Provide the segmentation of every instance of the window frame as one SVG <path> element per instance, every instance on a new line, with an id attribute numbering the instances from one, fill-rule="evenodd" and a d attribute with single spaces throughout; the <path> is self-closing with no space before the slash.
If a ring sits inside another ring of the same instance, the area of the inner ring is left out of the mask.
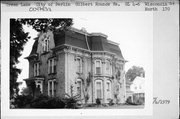
<path id="1" fill-rule="evenodd" d="M 77 64 L 76 68 L 77 68 L 76 72 L 79 73 L 83 73 L 83 63 L 82 58 L 78 57 L 76 59 Z M 78 61 L 79 61 L 79 62 L 78 63 Z"/>
<path id="2" fill-rule="evenodd" d="M 52 59 L 48 59 L 48 74 L 52 74 L 56 73 L 57 69 L 56 71 L 57 66 L 56 59 L 54 58 L 50 58 Z"/>
<path id="3" fill-rule="evenodd" d="M 40 93 L 44 94 L 43 93 L 43 81 L 41 80 L 36 80 L 35 82 L 37 88 L 39 84 L 40 87 Z"/>
<path id="4" fill-rule="evenodd" d="M 95 74 L 97 75 L 102 74 L 102 61 L 99 59 L 95 61 Z M 100 68 L 100 72 L 98 74 L 97 69 L 97 68 Z M 97 62 L 99 62 L 100 66 L 98 67 L 97 66 Z"/>
<path id="5" fill-rule="evenodd" d="M 57 88 L 56 84 L 57 86 L 56 79 L 52 79 L 54 80 L 48 80 L 48 96 L 51 97 L 55 97 L 56 95 L 56 86 Z"/>
<path id="6" fill-rule="evenodd" d="M 80 98 L 82 99 L 83 95 L 83 89 L 82 80 L 81 79 L 77 79 L 76 84 L 76 93 L 78 94 L 77 86 L 78 88 L 78 82 L 80 82 L 80 92 L 81 90 L 80 94 Z"/>
<path id="7" fill-rule="evenodd" d="M 49 50 L 49 48 L 50 36 L 45 36 L 44 40 L 43 41 L 43 45 L 44 43 L 43 48 L 43 52 L 48 52 Z"/>
<path id="8" fill-rule="evenodd" d="M 39 76 L 40 74 L 40 63 L 38 62 L 34 63 L 33 66 L 34 76 Z"/>
<path id="9" fill-rule="evenodd" d="M 105 69 L 106 75 L 112 75 L 112 65 L 110 61 L 108 60 L 107 59 L 105 63 L 105 67 L 106 71 Z M 110 65 L 108 66 L 109 68 L 107 71 L 107 65 Z"/>
<path id="10" fill-rule="evenodd" d="M 97 83 L 100 83 L 101 87 L 100 89 L 101 93 L 101 95 L 100 99 L 103 99 L 103 84 L 102 80 L 98 80 L 100 79 L 96 80 L 95 81 L 95 99 L 97 99 L 98 98 L 97 93 Z"/>
<path id="11" fill-rule="evenodd" d="M 106 83 L 106 90 L 106 94 L 108 94 L 109 92 L 109 98 L 108 96 L 108 95 L 107 95 L 106 96 L 107 99 L 111 99 L 112 97 L 112 85 L 111 81 L 107 80 Z M 107 83 L 108 85 L 109 83 L 109 90 L 107 87 L 108 87 Z"/>

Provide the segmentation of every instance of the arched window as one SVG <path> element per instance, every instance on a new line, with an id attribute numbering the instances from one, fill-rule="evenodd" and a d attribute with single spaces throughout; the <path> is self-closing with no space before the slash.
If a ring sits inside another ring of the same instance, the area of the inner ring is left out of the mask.
<path id="1" fill-rule="evenodd" d="M 95 80 L 95 98 L 98 99 L 96 98 L 102 99 L 103 97 L 103 92 L 102 88 L 103 90 L 102 80 Z"/>
<path id="2" fill-rule="evenodd" d="M 106 64 L 105 62 L 106 66 L 106 73 L 107 75 L 111 75 L 112 73 L 112 66 L 110 62 L 111 61 L 106 60 Z"/>
<path id="3" fill-rule="evenodd" d="M 41 80 L 37 80 L 35 81 L 36 87 L 40 89 L 40 93 L 43 93 L 43 81 Z"/>
<path id="4" fill-rule="evenodd" d="M 111 99 L 111 94 L 112 90 L 111 92 L 112 86 L 111 85 L 111 81 L 107 80 L 106 83 L 106 95 L 107 99 Z"/>

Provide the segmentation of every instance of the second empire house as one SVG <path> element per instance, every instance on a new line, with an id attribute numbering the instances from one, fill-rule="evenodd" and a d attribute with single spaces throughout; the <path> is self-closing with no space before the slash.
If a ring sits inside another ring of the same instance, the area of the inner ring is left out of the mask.
<path id="1" fill-rule="evenodd" d="M 32 88 L 32 83 L 34 83 L 36 87 L 40 89 L 40 93 L 53 97 L 61 97 L 65 94 L 74 95 L 79 94 L 83 104 L 84 103 L 85 95 L 88 95 L 88 103 L 95 103 L 97 98 L 101 99 L 101 103 L 109 103 L 110 100 L 112 100 L 116 103 L 125 103 L 125 77 L 124 66 L 126 62 L 122 55 L 121 51 L 118 44 L 107 39 L 107 35 L 100 33 L 89 33 L 84 30 L 80 30 L 71 27 L 67 30 L 61 31 L 53 31 L 53 32 L 49 30 L 45 33 L 41 33 L 35 41 L 30 54 L 27 58 L 29 62 L 29 78 L 24 80 L 26 81 L 27 87 Z"/>

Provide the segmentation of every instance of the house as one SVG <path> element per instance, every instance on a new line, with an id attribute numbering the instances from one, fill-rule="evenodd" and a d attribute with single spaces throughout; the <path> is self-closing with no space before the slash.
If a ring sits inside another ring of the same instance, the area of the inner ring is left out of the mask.
<path id="1" fill-rule="evenodd" d="M 40 93 L 54 97 L 55 96 L 63 97 L 66 93 L 72 96 L 79 94 L 79 96 L 82 100 L 82 104 L 87 98 L 87 103 L 96 103 L 96 99 L 100 99 L 102 103 L 107 103 L 111 100 L 117 103 L 125 103 L 125 89 L 124 66 L 126 61 L 123 57 L 120 49 L 117 43 L 107 40 L 107 35 L 100 33 L 89 33 L 84 30 L 80 30 L 72 27 L 67 30 L 61 31 L 53 31 L 53 32 L 49 30 L 45 33 L 41 33 L 38 38 L 36 38 L 30 54 L 27 58 L 29 62 L 29 78 L 25 80 L 28 87 L 31 88 L 35 85 L 35 87 L 40 89 Z"/>
<path id="2" fill-rule="evenodd" d="M 134 80 L 132 85 L 131 86 L 131 91 L 133 91 L 133 95 L 132 98 L 133 96 L 132 101 L 135 103 L 140 104 L 144 104 L 145 100 L 145 79 L 146 78 L 142 77 L 137 76 Z"/>
<path id="3" fill-rule="evenodd" d="M 131 90 L 131 86 L 133 83 L 130 79 L 126 79 L 126 102 L 129 98 L 129 102 L 130 100 L 132 103 L 133 95 L 133 91 Z"/>

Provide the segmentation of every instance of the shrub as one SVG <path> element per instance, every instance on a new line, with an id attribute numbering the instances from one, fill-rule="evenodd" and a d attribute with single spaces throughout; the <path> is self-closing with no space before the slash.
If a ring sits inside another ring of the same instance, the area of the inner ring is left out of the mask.
<path id="1" fill-rule="evenodd" d="M 133 105 L 137 105 L 137 103 L 132 102 L 132 101 L 131 97 L 128 97 L 126 101 L 126 104 Z"/>
<path id="2" fill-rule="evenodd" d="M 10 108 L 36 108 L 45 109 L 62 108 L 69 108 L 73 109 L 77 108 L 77 102 L 80 101 L 79 96 L 80 95 L 72 96 L 68 96 L 63 98 L 55 97 L 50 97 L 46 95 L 40 94 L 42 95 L 36 96 L 38 97 L 33 98 L 33 96 L 29 95 L 25 96 L 27 95 L 18 95 L 15 99 L 11 100 L 10 105 L 11 103 Z"/>
<path id="3" fill-rule="evenodd" d="M 62 101 L 63 100 L 58 97 L 50 97 L 43 95 L 41 95 L 37 97 L 32 101 L 32 103 L 30 107 L 35 108 L 47 108 L 45 109 L 52 108 L 65 108 L 65 103 Z"/>
<path id="4" fill-rule="evenodd" d="M 112 99 L 110 99 L 109 104 L 110 106 L 114 105 L 114 103 Z"/>
<path id="5" fill-rule="evenodd" d="M 101 104 L 101 101 L 98 97 L 96 100 L 96 104 L 99 105 Z"/>
<path id="6" fill-rule="evenodd" d="M 77 108 L 77 102 L 80 101 L 79 96 L 80 95 L 71 96 L 67 94 L 65 94 L 65 96 L 63 100 L 65 104 L 65 108 L 69 108 L 73 109 Z"/>
<path id="7" fill-rule="evenodd" d="M 11 105 L 14 105 L 14 108 L 24 108 L 29 104 L 30 104 L 33 99 L 34 98 L 30 95 L 18 95 L 13 99 L 15 100 L 11 101 Z"/>

